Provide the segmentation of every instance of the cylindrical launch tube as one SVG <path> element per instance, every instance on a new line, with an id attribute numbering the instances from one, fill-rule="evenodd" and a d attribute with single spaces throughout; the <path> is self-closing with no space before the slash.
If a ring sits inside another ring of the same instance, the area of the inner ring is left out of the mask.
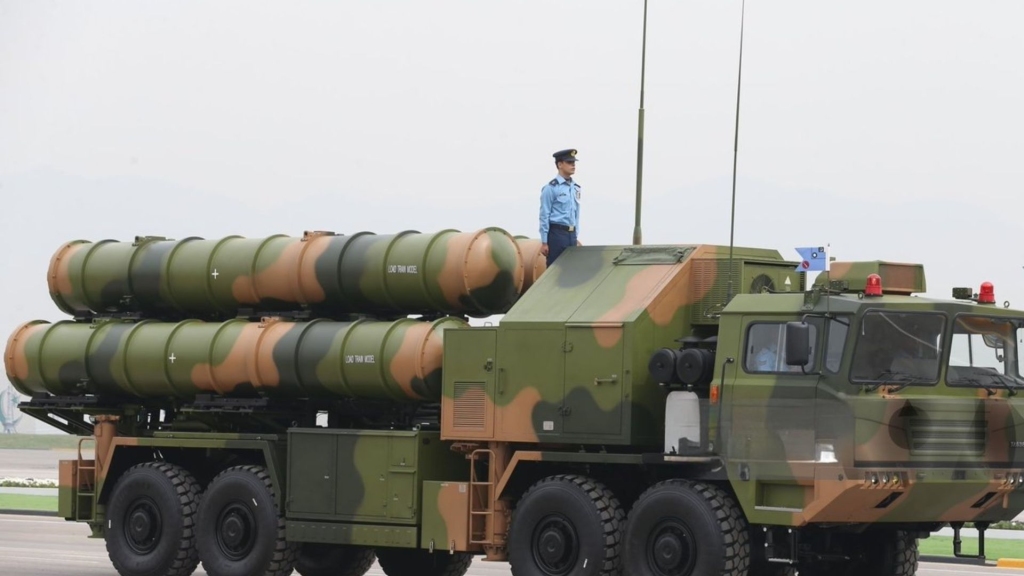
<path id="1" fill-rule="evenodd" d="M 251 396 L 258 394 L 297 398 L 359 397 L 403 401 L 433 401 L 440 400 L 444 329 L 467 326 L 463 320 L 447 317 L 431 323 L 409 319 L 387 322 L 369 320 L 289 322 L 271 319 L 260 322 L 233 320 L 221 323 L 207 323 L 196 320 L 173 323 L 113 320 L 99 321 L 92 324 L 63 321 L 51 324 L 39 320 L 23 324 L 9 338 L 4 357 L 8 378 L 19 392 L 28 395 L 43 393 L 63 396 L 84 394 L 145 398 L 168 397 L 188 399 L 200 394 Z"/>
<path id="2" fill-rule="evenodd" d="M 146 237 L 129 244 L 107 240 L 94 243 L 78 240 L 63 245 L 52 258 L 47 276 L 51 297 L 62 311 L 74 315 L 138 312 L 147 317 L 200 315 L 206 318 L 233 317 L 241 308 L 269 312 L 306 308 L 326 313 L 407 314 L 463 314 L 481 316 L 505 313 L 523 289 L 523 261 L 516 239 L 500 228 L 486 228 L 473 233 L 447 230 L 431 234 L 407 232 L 392 235 L 307 233 L 301 239 L 279 235 L 256 240 L 233 236 L 212 240 L 189 238 L 176 241 Z"/>
<path id="3" fill-rule="evenodd" d="M 514 236 L 522 254 L 524 265 L 524 280 L 522 290 L 523 294 L 534 283 L 546 269 L 547 265 L 547 260 L 545 255 L 540 252 L 543 243 L 538 239 L 531 238 L 524 236 Z"/>

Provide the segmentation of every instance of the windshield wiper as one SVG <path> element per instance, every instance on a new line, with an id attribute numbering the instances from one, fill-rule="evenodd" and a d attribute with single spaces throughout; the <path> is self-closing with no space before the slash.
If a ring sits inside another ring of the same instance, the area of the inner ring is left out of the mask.
<path id="1" fill-rule="evenodd" d="M 1015 380 L 1005 375 L 996 373 L 994 374 L 985 374 L 988 376 L 995 382 L 999 383 L 1001 388 L 1007 390 L 1010 396 L 1015 396 L 1017 393 Z"/>
<path id="2" fill-rule="evenodd" d="M 974 377 L 959 377 L 951 382 L 970 384 L 981 388 L 987 391 L 988 395 L 993 396 L 996 391 L 989 387 L 984 385 L 980 380 Z"/>
<path id="3" fill-rule="evenodd" d="M 927 384 L 932 381 L 920 378 L 913 375 L 901 372 L 895 372 L 891 370 L 885 370 L 877 375 L 872 379 L 877 381 L 865 385 L 865 390 L 870 391 L 874 391 L 884 385 L 889 385 L 888 392 L 893 393 L 913 384 Z"/>

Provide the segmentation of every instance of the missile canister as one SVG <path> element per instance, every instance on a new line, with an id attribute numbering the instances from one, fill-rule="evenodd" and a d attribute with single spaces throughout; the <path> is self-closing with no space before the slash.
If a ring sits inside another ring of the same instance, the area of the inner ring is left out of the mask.
<path id="1" fill-rule="evenodd" d="M 189 399 L 198 394 L 246 396 L 264 395 L 297 398 L 327 398 L 339 396 L 406 401 L 435 401 L 440 400 L 444 329 L 467 326 L 463 320 L 447 317 L 431 323 L 410 319 L 387 322 L 362 319 L 351 322 L 337 322 L 320 319 L 306 322 L 292 322 L 269 319 L 257 323 L 239 319 L 216 324 L 193 320 L 174 323 L 106 319 L 89 323 L 63 321 L 51 324 L 40 320 L 23 324 L 9 337 L 4 356 L 7 376 L 17 390 L 24 394 L 49 393 L 57 396 L 92 394 L 97 396 Z"/>
<path id="2" fill-rule="evenodd" d="M 488 228 L 473 232 L 443 231 L 428 235 L 409 231 L 391 235 L 377 235 L 366 232 L 346 236 L 325 232 L 308 232 L 301 238 L 278 235 L 254 240 L 235 236 L 210 240 L 191 238 L 175 241 L 154 237 L 139 237 L 134 243 L 73 241 L 62 246 L 52 257 L 47 275 L 51 298 L 63 312 L 78 316 L 133 312 L 143 316 L 228 318 L 245 309 L 269 313 L 307 308 L 323 314 L 351 313 L 403 315 L 408 314 L 465 314 L 479 317 L 506 312 L 517 299 L 523 287 L 524 263 L 516 239 L 500 228 Z"/>
<path id="3" fill-rule="evenodd" d="M 524 280 L 522 290 L 524 292 L 533 284 L 546 269 L 547 265 L 547 259 L 545 255 L 540 252 L 543 243 L 538 239 L 531 238 L 524 236 L 514 236 L 522 254 L 524 265 Z"/>

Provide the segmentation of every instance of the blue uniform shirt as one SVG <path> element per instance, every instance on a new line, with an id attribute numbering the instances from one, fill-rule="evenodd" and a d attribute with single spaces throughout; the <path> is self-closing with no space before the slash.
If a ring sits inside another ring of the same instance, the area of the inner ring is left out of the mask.
<path id="1" fill-rule="evenodd" d="M 548 244 L 549 222 L 575 227 L 577 235 L 579 229 L 580 185 L 575 181 L 568 181 L 559 175 L 542 188 L 540 207 L 540 238 L 543 244 Z"/>

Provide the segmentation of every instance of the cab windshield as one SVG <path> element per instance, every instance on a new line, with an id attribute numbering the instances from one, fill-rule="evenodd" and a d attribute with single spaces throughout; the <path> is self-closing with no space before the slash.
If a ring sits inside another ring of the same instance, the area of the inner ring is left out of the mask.
<path id="1" fill-rule="evenodd" d="M 851 368 L 850 380 L 856 382 L 883 384 L 933 384 L 938 382 L 946 317 L 938 313 L 913 313 L 878 310 L 865 313 L 859 324 Z"/>
<path id="2" fill-rule="evenodd" d="M 1011 390 L 1024 387 L 1024 379 L 1021 375 L 1019 352 L 1024 333 L 1020 330 L 1024 320 L 970 315 L 960 315 L 955 318 L 946 380 L 949 385 L 986 388 L 990 391 L 1000 388 Z"/>

